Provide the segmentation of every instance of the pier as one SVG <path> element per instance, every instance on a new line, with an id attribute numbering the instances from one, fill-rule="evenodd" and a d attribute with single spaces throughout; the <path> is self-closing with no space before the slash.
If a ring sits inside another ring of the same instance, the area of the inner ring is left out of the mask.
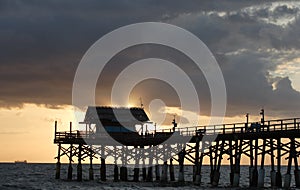
<path id="1" fill-rule="evenodd" d="M 174 118 L 172 130 L 149 130 L 139 133 L 123 128 L 120 121 L 115 118 L 111 107 L 89 107 L 85 119 L 81 124 L 85 125 L 85 130 L 79 131 L 73 131 L 71 122 L 69 131 L 58 131 L 57 121 L 55 123 L 54 142 L 58 147 L 56 170 L 56 178 L 60 179 L 61 161 L 61 156 L 67 156 L 69 160 L 68 174 L 67 178 L 72 181 L 73 163 L 77 159 L 77 180 L 82 182 L 82 159 L 89 159 L 90 163 L 89 174 L 89 179 L 94 180 L 93 160 L 97 159 L 101 161 L 100 180 L 105 181 L 107 176 L 106 165 L 108 160 L 112 160 L 114 164 L 114 181 L 159 181 L 163 183 L 176 181 L 180 184 L 185 184 L 184 171 L 185 160 L 194 165 L 193 181 L 194 185 L 201 185 L 202 167 L 204 158 L 208 157 L 210 168 L 210 185 L 218 187 L 222 162 L 225 156 L 229 159 L 230 167 L 230 183 L 232 187 L 238 187 L 240 180 L 241 157 L 249 159 L 249 187 L 264 187 L 267 174 L 265 172 L 265 161 L 268 156 L 271 163 L 271 170 L 270 175 L 271 187 L 278 188 L 289 188 L 293 183 L 296 187 L 300 187 L 300 173 L 298 165 L 300 142 L 300 118 L 296 118 L 273 120 L 265 120 L 264 110 L 261 110 L 261 120 L 257 122 L 249 122 L 248 113 L 246 123 L 225 124 L 210 126 L 198 126 L 179 128 Z M 127 108 L 136 119 L 141 125 L 149 120 L 142 108 Z M 177 135 L 176 139 L 190 139 L 186 142 L 182 141 L 160 144 L 173 135 Z M 133 179 L 128 179 L 128 164 L 134 165 L 134 174 Z M 283 171 L 281 166 L 283 158 L 288 161 L 287 170 Z M 179 174 L 174 173 L 174 162 L 179 164 Z M 123 145 L 111 143 L 106 138 L 112 138 Z M 208 141 L 209 137 L 215 137 L 213 142 Z M 102 132 L 104 127 L 109 137 Z M 98 127 L 99 121 L 103 124 L 102 128 Z M 133 125 L 126 120 L 128 127 Z M 295 172 L 292 180 L 291 172 Z M 126 108 L 121 108 L 122 113 Z M 100 156 L 95 152 L 101 152 Z"/>

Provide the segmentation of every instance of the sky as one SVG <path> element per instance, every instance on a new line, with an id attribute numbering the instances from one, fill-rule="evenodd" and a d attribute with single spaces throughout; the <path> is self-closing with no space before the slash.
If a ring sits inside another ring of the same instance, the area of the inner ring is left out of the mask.
<path id="1" fill-rule="evenodd" d="M 53 143 L 53 129 L 54 121 L 59 120 L 59 130 L 67 130 L 69 121 L 74 121 L 72 102 L 72 91 L 73 81 L 78 64 L 87 50 L 102 36 L 120 27 L 141 22 L 160 22 L 172 24 L 188 30 L 204 42 L 216 59 L 222 71 L 226 85 L 227 103 L 225 122 L 240 122 L 245 120 L 244 113 L 250 113 L 250 119 L 258 120 L 260 108 L 266 109 L 266 118 L 286 118 L 299 117 L 300 110 L 300 1 L 264 1 L 228 0 L 186 1 L 168 0 L 164 1 L 154 0 L 133 1 L 119 0 L 106 1 L 92 0 L 85 1 L 77 0 L 52 0 L 40 1 L 0 0 L 0 128 L 0 161 L 5 162 L 26 159 L 33 162 L 53 162 L 57 147 Z M 99 78 L 96 91 L 96 104 L 101 105 L 110 105 L 111 86 L 116 77 L 126 66 L 139 59 L 153 55 L 177 63 L 194 79 L 201 106 L 200 114 L 204 121 L 209 118 L 211 101 L 208 86 L 203 74 L 194 74 L 194 69 L 189 68 L 192 60 L 170 48 L 153 45 L 139 45 L 120 52 L 112 59 Z M 179 105 L 178 98 L 172 87 L 163 82 L 155 80 L 148 80 L 140 83 L 133 89 L 129 104 L 139 106 L 141 96 L 146 110 L 150 110 L 151 100 L 161 99 L 166 107 L 156 109 L 157 112 L 167 114 L 165 123 L 170 123 L 173 114 L 178 114 Z M 184 118 L 188 123 L 188 118 Z"/>

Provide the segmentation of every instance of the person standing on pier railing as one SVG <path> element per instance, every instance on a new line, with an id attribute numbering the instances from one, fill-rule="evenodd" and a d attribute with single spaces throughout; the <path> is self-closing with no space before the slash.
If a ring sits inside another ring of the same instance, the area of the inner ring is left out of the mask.
<path id="1" fill-rule="evenodd" d="M 173 132 L 175 132 L 175 127 L 176 129 L 177 125 L 175 118 L 176 116 L 174 114 L 174 118 L 172 122 L 173 126 Z"/>
<path id="2" fill-rule="evenodd" d="M 252 132 L 257 131 L 255 132 L 260 132 L 261 126 L 258 122 L 254 123 L 251 123 L 250 128 L 248 128 L 247 132 Z"/>
<path id="3" fill-rule="evenodd" d="M 249 128 L 248 130 L 249 117 L 249 113 L 247 113 L 246 116 L 245 131 L 246 132 L 248 132 Z"/>

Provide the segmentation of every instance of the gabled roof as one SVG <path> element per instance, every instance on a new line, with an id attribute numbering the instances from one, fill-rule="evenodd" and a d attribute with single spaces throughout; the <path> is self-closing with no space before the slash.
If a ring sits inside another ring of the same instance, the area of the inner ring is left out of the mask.
<path id="1" fill-rule="evenodd" d="M 114 122 L 130 122 L 136 120 L 134 121 L 144 122 L 149 121 L 149 119 L 143 108 L 131 107 L 132 108 L 120 107 L 113 107 L 101 106 L 97 107 L 89 106 L 86 112 L 84 123 L 96 123 L 100 120 L 101 122 L 105 121 Z"/>

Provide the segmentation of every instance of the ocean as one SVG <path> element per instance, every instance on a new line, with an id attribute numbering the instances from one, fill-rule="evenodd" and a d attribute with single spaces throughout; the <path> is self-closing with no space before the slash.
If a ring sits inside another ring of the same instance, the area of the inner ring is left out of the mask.
<path id="1" fill-rule="evenodd" d="M 91 181 L 88 180 L 88 171 L 89 165 L 83 163 L 83 182 L 76 182 L 76 164 L 73 165 L 73 181 L 67 181 L 67 164 L 62 164 L 61 173 L 61 180 L 55 180 L 55 164 L 36 164 L 30 163 L 26 164 L 2 163 L 0 166 L 0 190 L 25 189 L 35 190 L 68 189 L 83 189 L 94 190 L 105 189 L 109 190 L 116 189 L 128 190 L 135 189 L 179 189 L 183 190 L 188 189 L 231 189 L 229 180 L 230 166 L 222 166 L 220 171 L 221 173 L 219 187 L 212 188 L 210 184 L 209 185 L 210 166 L 203 166 L 202 171 L 202 183 L 200 187 L 192 184 L 192 166 L 185 166 L 184 170 L 186 182 L 184 186 L 177 187 L 171 183 L 166 185 L 158 182 L 113 182 L 113 165 L 107 165 L 107 181 L 105 182 L 100 181 L 100 165 L 93 164 L 95 180 Z M 249 184 L 249 166 L 241 166 L 240 187 L 234 189 L 243 189 L 248 188 Z M 270 167 L 266 166 L 265 188 L 270 188 Z M 129 180 L 133 179 L 133 168 L 128 168 L 128 178 Z M 174 165 L 176 180 L 178 176 L 178 166 Z M 293 175 L 291 185 L 293 190 L 295 185 L 295 184 Z M 286 167 L 282 167 L 282 175 L 283 177 L 286 171 Z M 140 180 L 143 179 L 141 175 Z"/>

